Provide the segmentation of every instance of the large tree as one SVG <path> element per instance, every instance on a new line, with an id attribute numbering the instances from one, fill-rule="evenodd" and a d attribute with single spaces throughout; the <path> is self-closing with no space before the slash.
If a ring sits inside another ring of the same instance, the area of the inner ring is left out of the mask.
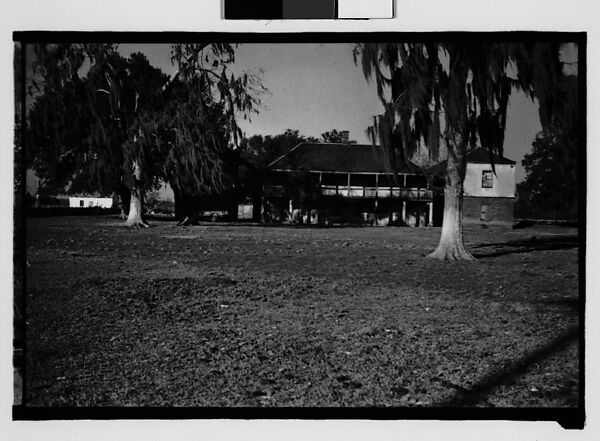
<path id="1" fill-rule="evenodd" d="M 569 212 L 577 212 L 577 186 L 578 182 L 577 171 L 577 151 L 570 151 L 566 144 L 562 143 L 557 135 L 552 133 L 540 132 L 534 140 L 532 151 L 524 157 L 522 163 L 527 174 L 523 182 L 516 186 L 521 207 L 537 213 L 549 213 L 554 211 Z"/>
<path id="2" fill-rule="evenodd" d="M 155 91 L 166 81 L 167 77 L 151 65 L 143 54 L 133 54 L 128 60 L 121 56 L 113 45 L 35 45 L 36 62 L 34 66 L 39 78 L 34 84 L 40 89 L 28 116 L 29 124 L 28 144 L 33 168 L 42 179 L 45 187 L 54 192 L 66 190 L 70 193 L 97 192 L 106 196 L 117 192 L 128 209 L 130 191 L 124 147 L 130 135 L 130 130 L 138 115 L 156 108 L 160 103 Z M 90 67 L 85 71 L 82 64 L 86 58 Z"/>
<path id="3" fill-rule="evenodd" d="M 519 205 L 529 211 L 548 213 L 552 211 L 577 212 L 578 188 L 578 132 L 577 75 L 565 76 L 560 84 L 561 88 L 558 92 L 558 96 L 571 102 L 570 106 L 563 105 L 563 113 L 548 124 L 544 131 L 538 133 L 533 143 L 531 152 L 525 155 L 522 163 L 526 172 L 526 178 L 517 187 Z"/>
<path id="4" fill-rule="evenodd" d="M 37 138 L 33 144 L 39 147 L 38 158 L 49 149 L 43 142 L 47 138 L 54 148 L 49 153 L 50 158 L 60 158 L 59 167 L 64 177 L 74 183 L 86 176 L 94 177 L 102 188 L 101 176 L 110 176 L 112 190 L 119 183 L 123 183 L 129 192 L 130 200 L 127 224 L 132 227 L 147 226 L 143 218 L 143 195 L 161 180 L 167 180 L 178 193 L 190 194 L 222 189 L 224 164 L 228 155 L 224 153 L 239 143 L 240 135 L 237 119 L 240 115 L 246 118 L 256 110 L 259 102 L 255 95 L 261 87 L 255 77 L 244 73 L 236 76 L 227 69 L 234 60 L 234 48 L 227 44 L 178 44 L 172 46 L 172 60 L 178 70 L 170 79 L 151 66 L 142 54 L 134 54 L 126 61 L 119 55 L 115 45 L 38 45 L 37 67 L 43 79 L 43 96 L 56 95 L 47 107 L 41 106 L 41 115 L 32 114 L 37 121 L 51 119 L 49 126 L 54 132 Z M 51 115 L 74 104 L 78 105 L 68 113 L 80 111 L 81 116 L 74 119 L 78 132 L 71 133 L 65 117 L 58 118 Z M 89 72 L 83 80 L 78 77 L 85 61 L 89 64 Z M 82 172 L 82 161 L 93 165 Z M 76 100 L 69 99 L 68 92 L 78 95 Z M 73 157 L 72 166 L 64 160 Z M 58 175 L 54 169 L 48 175 Z M 67 145 L 66 140 L 77 145 Z"/>
<path id="5" fill-rule="evenodd" d="M 238 150 L 243 138 L 237 118 L 248 118 L 257 111 L 260 103 L 259 95 L 265 90 L 257 77 L 248 73 L 232 74 L 230 66 L 235 60 L 234 47 L 224 44 L 209 45 L 174 45 L 172 49 L 172 60 L 178 68 L 177 81 L 172 82 L 177 99 L 172 100 L 172 120 L 177 123 L 177 130 L 171 132 L 179 139 L 172 144 L 186 150 L 192 144 L 195 151 L 202 153 L 192 158 L 187 155 L 169 152 L 169 159 L 166 163 L 167 180 L 173 189 L 176 201 L 176 214 L 179 219 L 194 216 L 202 204 L 216 197 L 231 200 L 239 185 L 238 169 L 240 162 Z"/>
<path id="6" fill-rule="evenodd" d="M 428 257 L 446 260 L 475 260 L 466 249 L 463 242 L 462 219 L 463 184 L 466 171 L 466 152 L 478 143 L 490 152 L 502 155 L 508 102 L 512 90 L 518 89 L 539 101 L 542 126 L 560 125 L 564 115 L 570 114 L 571 105 L 559 93 L 563 75 L 559 55 L 560 45 L 547 43 L 530 44 L 473 42 L 446 43 L 415 43 L 357 44 L 354 49 L 355 63 L 360 61 L 366 79 L 374 78 L 379 96 L 386 111 L 376 118 L 369 132 L 373 141 L 379 140 L 382 147 L 405 163 L 421 149 L 426 149 L 432 163 L 445 160 L 444 218 L 439 246 Z"/>

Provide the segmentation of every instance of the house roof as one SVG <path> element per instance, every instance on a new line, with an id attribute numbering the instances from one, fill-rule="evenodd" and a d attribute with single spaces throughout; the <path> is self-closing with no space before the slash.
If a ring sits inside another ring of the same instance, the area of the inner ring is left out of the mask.
<path id="1" fill-rule="evenodd" d="M 479 147 L 474 149 L 467 153 L 467 162 L 472 163 L 491 164 L 490 155 L 488 151 L 481 147 Z M 493 162 L 495 164 L 509 164 L 513 165 L 517 162 L 500 156 L 496 154 L 492 154 Z"/>
<path id="2" fill-rule="evenodd" d="M 369 173 L 390 173 L 392 168 L 387 155 L 382 147 L 364 144 L 318 143 L 302 142 L 284 155 L 269 164 L 268 168 L 274 170 L 301 170 L 334 172 Z M 410 167 L 405 166 L 396 168 L 399 173 L 413 173 L 418 172 L 418 166 Z"/>
<path id="3" fill-rule="evenodd" d="M 370 173 L 390 173 L 392 169 L 388 156 L 382 147 L 369 144 L 314 143 L 302 142 L 288 152 L 269 164 L 268 168 L 272 170 L 301 170 L 331 172 Z M 487 150 L 479 147 L 467 152 L 467 162 L 474 163 L 490 164 L 490 156 Z M 427 169 L 424 173 L 444 176 L 447 161 L 443 161 Z M 423 171 L 416 165 L 411 162 L 410 166 L 400 166 L 398 163 L 396 169 L 398 173 L 409 173 L 414 174 Z M 494 165 L 507 164 L 514 165 L 516 162 L 493 153 Z"/>

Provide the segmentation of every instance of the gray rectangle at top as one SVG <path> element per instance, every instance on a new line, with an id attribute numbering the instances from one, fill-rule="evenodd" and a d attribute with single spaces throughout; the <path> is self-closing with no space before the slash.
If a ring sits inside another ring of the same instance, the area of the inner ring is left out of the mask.
<path id="1" fill-rule="evenodd" d="M 283 0 L 283 19 L 336 19 L 336 0 Z"/>

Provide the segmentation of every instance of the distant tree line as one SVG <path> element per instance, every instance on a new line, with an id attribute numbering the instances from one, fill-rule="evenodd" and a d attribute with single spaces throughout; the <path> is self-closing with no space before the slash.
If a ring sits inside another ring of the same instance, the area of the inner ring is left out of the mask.
<path id="1" fill-rule="evenodd" d="M 317 143 L 340 143 L 344 141 L 342 133 L 342 130 L 333 129 L 322 133 L 320 138 L 312 136 L 306 136 L 302 134 L 297 129 L 285 129 L 284 133 L 275 135 L 254 135 L 242 141 L 241 148 L 242 155 L 247 159 L 263 169 L 275 160 L 288 152 L 302 142 Z M 348 139 L 348 144 L 356 144 L 355 140 Z"/>

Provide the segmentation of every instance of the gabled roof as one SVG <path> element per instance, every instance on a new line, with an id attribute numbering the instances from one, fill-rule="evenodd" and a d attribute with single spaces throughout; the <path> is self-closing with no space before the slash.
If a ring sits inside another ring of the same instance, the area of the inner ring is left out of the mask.
<path id="1" fill-rule="evenodd" d="M 388 156 L 382 147 L 369 144 L 314 143 L 302 142 L 288 152 L 268 165 L 268 169 L 277 170 L 296 171 L 300 170 L 330 172 L 371 173 L 390 173 L 392 169 Z M 467 153 L 467 163 L 490 164 L 490 155 L 484 148 L 478 147 Z M 427 169 L 426 174 L 444 176 L 447 161 L 443 161 Z M 414 174 L 422 172 L 418 166 L 411 163 L 410 167 L 397 165 L 396 169 L 398 173 L 409 173 Z M 496 154 L 492 154 L 494 164 L 499 165 L 505 164 L 514 165 L 516 162 Z"/>
<path id="2" fill-rule="evenodd" d="M 284 155 L 269 164 L 268 169 L 275 170 L 301 170 L 331 172 L 372 173 L 390 173 L 392 169 L 388 156 L 382 147 L 364 144 L 318 143 L 302 142 Z M 397 168 L 398 173 L 417 173 L 419 169 L 415 166 L 410 168 L 406 166 Z"/>
<path id="3" fill-rule="evenodd" d="M 467 163 L 480 164 L 486 164 L 491 165 L 490 156 L 487 150 L 486 150 L 481 147 L 478 147 L 466 153 Z M 426 173 L 427 174 L 442 178 L 446 175 L 447 159 L 441 162 L 425 169 Z M 514 165 L 516 162 L 496 154 L 493 154 L 494 165 Z"/>
<path id="4" fill-rule="evenodd" d="M 479 147 L 474 149 L 467 153 L 467 162 L 472 163 L 491 164 L 490 155 L 488 151 L 481 147 Z M 508 164 L 512 165 L 516 164 L 516 162 L 493 153 L 493 164 Z"/>

